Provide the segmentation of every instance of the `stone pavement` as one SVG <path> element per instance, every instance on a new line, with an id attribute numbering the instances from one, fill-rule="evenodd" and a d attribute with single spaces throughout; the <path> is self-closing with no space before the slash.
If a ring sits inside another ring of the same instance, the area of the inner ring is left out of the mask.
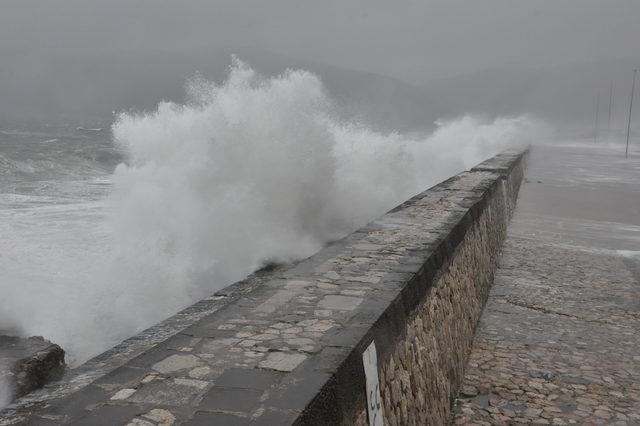
<path id="1" fill-rule="evenodd" d="M 455 406 L 454 424 L 595 424 L 640 425 L 640 153 L 636 152 L 626 162 L 619 147 L 565 145 L 534 147 L 514 218 L 510 226 L 500 266 L 476 335 L 465 378 Z"/>

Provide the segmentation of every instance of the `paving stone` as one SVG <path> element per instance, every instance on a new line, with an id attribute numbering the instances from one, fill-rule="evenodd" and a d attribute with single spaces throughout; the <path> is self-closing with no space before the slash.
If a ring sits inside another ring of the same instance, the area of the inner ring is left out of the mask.
<path id="1" fill-rule="evenodd" d="M 213 354 L 225 349 L 238 343 L 242 339 L 238 338 L 217 338 L 213 339 L 208 339 L 202 343 L 198 352 L 200 353 Z M 248 335 L 252 335 L 252 333 L 248 333 Z"/>
<path id="2" fill-rule="evenodd" d="M 155 422 L 159 426 L 169 426 L 173 425 L 177 418 L 169 411 L 165 409 L 153 409 L 148 412 L 142 415 L 143 418 L 151 420 Z"/>
<path id="3" fill-rule="evenodd" d="M 192 355 L 172 355 L 154 364 L 152 368 L 162 374 L 167 374 L 182 370 L 193 368 L 198 366 L 202 363 L 196 356 Z"/>
<path id="4" fill-rule="evenodd" d="M 271 297 L 257 307 L 256 306 L 255 311 L 267 314 L 273 312 L 277 309 L 283 306 L 290 301 L 296 295 L 296 291 L 280 290 Z"/>
<path id="5" fill-rule="evenodd" d="M 207 366 L 203 366 L 205 367 L 197 367 L 189 371 L 188 376 L 189 374 L 189 377 L 197 379 L 201 379 L 205 378 L 210 375 L 211 371 L 211 368 Z"/>
<path id="6" fill-rule="evenodd" d="M 29 421 L 28 425 L 31 426 L 56 426 L 61 424 L 64 420 L 64 415 L 59 418 L 45 418 L 38 416 L 33 416 L 33 417 L 29 419 Z"/>
<path id="7" fill-rule="evenodd" d="M 214 386 L 204 396 L 199 406 L 201 410 L 217 411 L 240 412 L 250 413 L 255 408 L 263 392 L 261 390 L 232 388 L 226 388 Z"/>
<path id="8" fill-rule="evenodd" d="M 207 381 L 191 379 L 177 378 L 173 378 L 173 382 L 179 385 L 182 385 L 196 388 L 201 389 L 205 389 L 207 386 L 209 382 Z"/>
<path id="9" fill-rule="evenodd" d="M 478 390 L 476 387 L 467 385 L 468 386 L 463 386 L 460 392 L 461 396 L 466 398 L 467 397 L 474 397 L 478 395 Z"/>
<path id="10" fill-rule="evenodd" d="M 260 368 L 270 369 L 279 371 L 288 372 L 292 371 L 308 357 L 302 354 L 296 353 L 272 352 L 267 355 L 267 358 L 259 363 Z"/>
<path id="11" fill-rule="evenodd" d="M 142 385 L 137 391 L 127 398 L 127 401 L 140 403 L 173 406 L 189 405 L 195 402 L 203 392 L 207 382 L 189 379 L 167 379 L 163 380 L 155 380 L 147 384 Z"/>
<path id="12" fill-rule="evenodd" d="M 108 391 L 115 389 L 126 387 L 134 387 L 148 375 L 149 371 L 145 369 L 123 366 L 118 368 L 94 382 L 94 384 Z"/>
<path id="13" fill-rule="evenodd" d="M 134 393 L 136 392 L 136 389 L 129 388 L 125 388 L 120 390 L 113 395 L 110 399 L 113 400 L 123 400 L 129 397 Z"/>
<path id="14" fill-rule="evenodd" d="M 121 406 L 119 405 L 113 406 L 107 405 L 95 409 L 88 414 L 82 417 L 74 423 L 80 425 L 103 426 L 110 426 L 127 424 L 132 419 L 143 412 L 139 407 L 126 405 Z"/>
<path id="15" fill-rule="evenodd" d="M 70 395 L 58 400 L 55 405 L 47 406 L 43 411 L 37 414 L 44 416 L 55 416 L 59 415 L 67 417 L 71 419 L 76 419 L 83 416 L 87 413 L 87 407 L 92 407 L 102 402 L 108 401 L 112 395 L 96 385 L 88 385 L 82 389 L 81 393 Z"/>
<path id="16" fill-rule="evenodd" d="M 130 422 L 125 425 L 128 426 L 156 426 L 156 424 L 148 420 L 146 420 L 142 418 L 135 418 L 130 421 Z"/>
<path id="17" fill-rule="evenodd" d="M 326 309 L 333 310 L 354 310 L 364 299 L 357 297 L 346 296 L 332 295 L 327 295 L 319 302 L 319 306 Z"/>
<path id="18" fill-rule="evenodd" d="M 216 386 L 238 388 L 247 389 L 266 390 L 283 378 L 283 374 L 278 372 L 258 369 L 243 369 L 233 368 L 225 370 L 223 374 L 215 380 Z"/>

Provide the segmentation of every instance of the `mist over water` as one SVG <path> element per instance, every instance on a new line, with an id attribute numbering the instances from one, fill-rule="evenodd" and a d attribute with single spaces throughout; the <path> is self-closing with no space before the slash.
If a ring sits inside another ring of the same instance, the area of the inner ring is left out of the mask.
<path id="1" fill-rule="evenodd" d="M 0 267 L 6 267 L 7 259 L 23 257 L 1 282 L 0 324 L 9 324 L 24 335 L 42 335 L 63 346 L 76 364 L 254 271 L 267 262 L 284 262 L 309 256 L 333 239 L 339 238 L 432 185 L 487 158 L 515 142 L 527 143 L 539 135 L 540 125 L 528 117 L 504 118 L 489 122 L 471 116 L 437 124 L 436 131 L 427 135 L 376 132 L 338 113 L 317 75 L 294 69 L 274 78 L 264 78 L 236 59 L 225 82 L 217 85 L 198 77 L 187 84 L 189 100 L 186 104 L 160 103 L 155 111 L 141 114 L 121 113 L 112 127 L 114 142 L 125 152 L 125 160 L 112 174 L 99 177 L 111 185 L 107 195 L 62 206 L 44 205 L 59 221 L 42 222 L 42 210 L 16 213 L 4 207 L 3 219 L 28 227 L 31 214 L 39 217 L 39 236 L 27 237 L 28 251 L 19 240 L 25 232 L 9 225 L 1 229 L 11 243 L 1 243 Z M 43 233 L 43 223 L 52 225 Z"/>

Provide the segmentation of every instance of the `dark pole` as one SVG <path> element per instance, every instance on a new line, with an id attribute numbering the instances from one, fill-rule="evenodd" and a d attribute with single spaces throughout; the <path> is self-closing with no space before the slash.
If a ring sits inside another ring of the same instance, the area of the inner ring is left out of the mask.
<path id="1" fill-rule="evenodd" d="M 599 93 L 597 93 L 596 96 L 596 104 L 595 119 L 594 138 L 594 145 L 597 141 L 598 125 L 598 120 L 599 100 Z"/>
<path id="2" fill-rule="evenodd" d="M 635 87 L 635 81 L 636 77 L 637 69 L 634 69 L 632 87 L 630 99 L 630 103 L 628 121 L 627 135 L 626 142 L 625 158 L 628 158 L 629 139 L 630 135 L 630 127 L 632 110 L 634 93 Z"/>
<path id="3" fill-rule="evenodd" d="M 610 85 L 609 107 L 608 114 L 608 129 L 610 133 L 611 131 L 611 122 L 612 114 L 613 94 L 613 82 L 611 82 Z"/>

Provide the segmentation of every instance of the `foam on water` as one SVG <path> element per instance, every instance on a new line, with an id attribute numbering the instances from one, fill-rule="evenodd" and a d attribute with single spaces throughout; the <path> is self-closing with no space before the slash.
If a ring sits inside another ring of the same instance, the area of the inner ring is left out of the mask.
<path id="1" fill-rule="evenodd" d="M 115 140 L 126 152 L 126 161 L 114 171 L 109 197 L 69 203 L 64 207 L 54 204 L 1 211 L 0 267 L 3 271 L 0 325 L 13 327 L 26 335 L 43 335 L 64 347 L 75 362 L 88 358 L 271 261 L 286 261 L 311 255 L 329 241 L 350 232 L 418 192 L 498 152 L 513 141 L 526 142 L 534 135 L 535 125 L 527 118 L 505 118 L 487 122 L 471 117 L 439 123 L 434 133 L 420 137 L 396 133 L 382 134 L 338 116 L 318 77 L 305 71 L 289 71 L 275 78 L 263 78 L 236 60 L 225 83 L 217 85 L 198 78 L 189 83 L 190 100 L 187 104 L 160 103 L 156 111 L 144 114 L 121 114 L 112 128 Z M 99 174 L 97 181 L 103 185 L 110 180 Z"/>

